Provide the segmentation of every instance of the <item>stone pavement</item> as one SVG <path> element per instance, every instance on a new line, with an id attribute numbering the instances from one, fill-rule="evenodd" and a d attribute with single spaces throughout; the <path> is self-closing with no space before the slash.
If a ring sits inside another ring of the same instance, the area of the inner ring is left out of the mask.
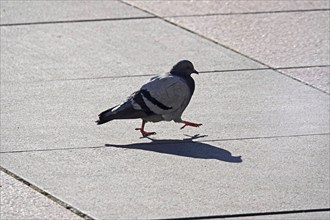
<path id="1" fill-rule="evenodd" d="M 124 0 L 120 1 L 1 1 L 1 172 L 1 194 L 0 219 L 159 219 L 182 218 L 279 219 L 330 219 L 330 148 L 329 144 L 330 44 L 330 1 L 173 1 Z M 120 102 L 152 76 L 167 71 L 180 59 L 190 59 L 201 74 L 195 77 L 196 91 L 184 115 L 185 119 L 203 123 L 202 127 L 179 129 L 180 125 L 170 122 L 147 124 L 147 129 L 158 133 L 151 139 L 142 139 L 134 128 L 140 125 L 140 120 L 114 121 L 102 126 L 94 125 L 98 113 Z"/>

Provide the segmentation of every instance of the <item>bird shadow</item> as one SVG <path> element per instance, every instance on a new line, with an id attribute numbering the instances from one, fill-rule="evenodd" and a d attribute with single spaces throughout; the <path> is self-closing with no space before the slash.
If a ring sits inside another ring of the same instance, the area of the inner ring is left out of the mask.
<path id="1" fill-rule="evenodd" d="M 205 143 L 194 141 L 193 140 L 204 137 L 208 135 L 200 135 L 198 134 L 193 136 L 189 136 L 189 138 L 169 140 L 167 139 L 158 140 L 160 139 L 153 139 L 149 137 L 147 138 L 152 141 L 148 143 L 138 143 L 122 145 L 112 144 L 105 144 L 106 147 L 111 147 L 127 149 L 132 149 L 149 151 L 153 152 L 178 156 L 191 158 L 202 159 L 212 159 L 226 162 L 235 163 L 241 163 L 242 161 L 241 156 L 234 156 L 227 150 Z"/>

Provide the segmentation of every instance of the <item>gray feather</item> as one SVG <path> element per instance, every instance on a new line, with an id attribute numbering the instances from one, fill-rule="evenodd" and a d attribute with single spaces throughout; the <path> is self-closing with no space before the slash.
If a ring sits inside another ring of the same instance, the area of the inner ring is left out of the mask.
<path id="1" fill-rule="evenodd" d="M 194 92 L 195 86 L 194 80 L 190 75 L 193 73 L 198 73 L 194 68 L 191 62 L 186 60 L 183 60 L 174 65 L 169 73 L 158 76 L 152 78 L 137 91 L 127 98 L 127 100 L 121 104 L 107 110 L 99 114 L 99 119 L 96 124 L 102 124 L 115 119 L 132 119 L 141 118 L 145 121 L 157 122 L 164 120 L 169 121 L 173 120 L 177 122 L 181 122 L 181 115 L 189 103 Z"/>
<path id="2" fill-rule="evenodd" d="M 119 105 L 109 109 L 99 114 L 99 119 L 100 120 L 96 121 L 98 125 L 103 124 L 112 120 L 117 119 L 135 119 L 145 117 L 148 115 L 143 111 L 134 109 L 132 105 L 129 100 Z"/>

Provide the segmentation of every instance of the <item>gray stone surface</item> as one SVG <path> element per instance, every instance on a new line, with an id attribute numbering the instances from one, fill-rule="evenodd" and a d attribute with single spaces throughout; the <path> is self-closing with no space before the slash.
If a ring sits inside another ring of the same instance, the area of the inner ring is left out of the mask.
<path id="1" fill-rule="evenodd" d="M 330 66 L 326 67 L 322 67 L 304 68 L 287 69 L 279 70 L 282 72 L 303 82 L 313 86 L 328 93 L 330 93 Z"/>
<path id="2" fill-rule="evenodd" d="M 20 219 L 24 220 L 41 219 L 58 219 L 77 220 L 82 218 L 49 199 L 43 195 L 27 186 L 10 176 L 1 171 L 0 172 L 0 180 L 1 186 L 0 191 L 1 195 L 0 204 L 0 218 L 3 220 L 15 220 Z"/>
<path id="3" fill-rule="evenodd" d="M 298 10 L 328 9 L 330 8 L 330 4 L 329 1 L 323 0 L 301 0 L 279 1 L 271 1 L 249 0 L 250 1 L 242 0 L 229 1 L 224 0 L 218 1 L 217 0 L 213 1 L 212 0 L 206 1 L 188 1 L 166 0 L 123 0 L 126 2 L 137 7 L 148 11 L 163 17 L 170 16 L 178 16 L 201 15 L 207 15 L 221 13 L 221 14 L 242 13 L 269 12 L 279 11 Z"/>
<path id="4" fill-rule="evenodd" d="M 232 218 L 235 220 L 265 220 L 263 219 L 270 220 L 275 220 L 279 219 L 286 220 L 312 220 L 310 219 L 317 220 L 328 220 L 330 217 L 330 211 L 326 211 L 328 212 L 320 212 L 304 213 L 292 214 L 276 215 L 272 215 L 256 216 L 250 217 Z"/>
<path id="5" fill-rule="evenodd" d="M 178 60 L 189 59 L 194 62 L 199 71 L 208 70 L 259 68 L 263 66 L 231 51 L 199 37 L 193 34 L 158 19 L 145 19 L 141 20 L 128 20 L 122 21 L 57 24 L 1 27 L 1 81 L 29 81 L 86 78 L 133 75 L 152 75 L 167 72 Z"/>
<path id="6" fill-rule="evenodd" d="M 329 172 L 329 135 L 318 135 L 314 136 L 224 141 L 199 142 L 162 141 L 151 144 L 141 144 L 133 142 L 127 145 L 108 146 L 92 149 L 77 149 L 53 151 L 13 153 L 2 154 L 2 165 L 35 184 L 41 186 L 47 191 L 69 203 L 96 219 L 164 218 L 242 213 L 307 209 L 329 207 Z M 91 146 L 81 140 L 79 144 L 82 148 Z M 104 144 L 112 144 L 110 140 Z"/>
<path id="7" fill-rule="evenodd" d="M 171 21 L 191 29 L 192 33 L 158 18 L 146 19 L 119 19 L 125 17 L 136 17 L 150 15 L 117 1 L 80 2 L 76 7 L 77 2 L 1 1 L 1 22 L 49 22 L 53 21 L 116 18 L 112 21 L 56 23 L 13 26 L 1 26 L 1 166 L 85 213 L 97 219 L 165 218 L 317 209 L 330 207 L 329 165 L 329 95 L 273 70 L 261 70 L 264 66 L 248 58 L 252 57 L 275 67 L 329 65 L 329 11 L 322 10 L 278 13 L 273 11 L 280 10 L 323 9 L 328 7 L 329 2 L 309 1 L 300 2 L 284 1 L 275 3 L 255 2 L 224 2 L 227 6 L 219 9 L 210 1 L 195 1 L 185 10 L 188 15 L 196 7 L 201 9 L 200 13 L 224 11 L 249 14 L 214 16 L 170 17 Z M 138 120 L 112 122 L 102 126 L 96 126 L 94 122 L 98 113 L 120 102 L 154 74 L 167 72 L 174 63 L 183 58 L 192 60 L 200 74 L 196 78 L 196 92 L 183 118 L 204 124 L 199 128 L 179 129 L 180 125 L 172 123 L 147 124 L 147 130 L 158 132 L 153 141 L 139 138 L 140 134 L 133 129 L 141 124 Z M 280 70 L 320 89 L 325 76 L 322 67 L 288 72 L 288 68 Z M 310 217 L 322 219 L 330 212 L 278 215 L 277 219 Z M 185 3 L 177 0 L 172 15 L 181 14 Z M 230 48 L 223 47 L 193 33 L 195 31 Z M 159 4 L 161 12 L 166 10 L 166 2 Z M 29 205 L 29 201 L 22 201 L 21 207 Z M 267 9 L 273 13 L 256 13 Z M 9 204 L 4 212 L 15 206 Z M 231 50 L 241 51 L 245 57 Z M 263 216 L 270 219 L 275 216 Z M 312 81 L 320 76 L 320 80 Z"/>
<path id="8" fill-rule="evenodd" d="M 196 90 L 191 102 L 184 114 L 184 119 L 198 122 L 204 124 L 199 128 L 188 128 L 180 130 L 180 125 L 171 122 L 151 123 L 145 128 L 158 132 L 157 138 L 173 138 L 182 139 L 185 134 L 193 135 L 197 133 L 208 135 L 207 139 L 216 140 L 220 139 L 254 137 L 329 133 L 329 96 L 287 77 L 270 70 L 261 70 L 259 71 L 245 71 L 201 74 L 195 77 L 196 85 Z M 81 80 L 21 83 L 1 83 L 1 130 L 2 151 L 8 151 L 40 149 L 78 148 L 88 144 L 88 146 L 97 146 L 107 143 L 133 143 L 137 141 L 140 134 L 133 129 L 140 126 L 140 120 L 114 121 L 97 127 L 94 122 L 100 112 L 118 104 L 150 78 L 148 77 Z"/>
<path id="9" fill-rule="evenodd" d="M 65 1 L 36 1 L 14 0 L 16 1 L 1 0 L 0 7 L 1 5 L 0 24 L 30 23 L 37 22 L 52 22 L 65 21 L 82 20 L 105 19 L 121 18 L 140 17 L 148 16 L 148 14 L 128 6 L 117 1 L 102 0 L 94 1 L 77 1 L 73 0 Z"/>
<path id="10" fill-rule="evenodd" d="M 330 65 L 330 40 L 329 36 L 330 28 L 330 11 L 323 11 L 321 12 L 305 12 L 285 13 L 263 14 L 250 14 L 230 16 L 185 17 L 167 18 L 171 21 L 217 41 L 218 42 L 273 67 L 289 67 L 315 65 Z"/>
<path id="11" fill-rule="evenodd" d="M 125 0 L 130 4 L 148 11 L 201 34 L 242 53 L 274 67 L 283 67 L 317 65 L 329 65 L 329 33 L 330 19 L 329 11 L 317 12 L 317 10 L 325 10 L 330 8 L 330 1 L 220 1 L 143 1 Z M 283 72 L 303 82 L 311 85 L 329 93 L 329 78 L 328 73 L 323 73 L 328 68 L 320 67 L 313 68 L 292 70 L 280 70 Z M 291 10 L 298 12 L 292 13 L 283 12 Z M 219 16 L 207 16 L 213 14 L 219 14 Z M 316 10 L 313 12 L 303 11 L 305 10 Z M 243 13 L 252 13 L 248 15 Z M 200 15 L 195 17 L 192 15 Z"/>

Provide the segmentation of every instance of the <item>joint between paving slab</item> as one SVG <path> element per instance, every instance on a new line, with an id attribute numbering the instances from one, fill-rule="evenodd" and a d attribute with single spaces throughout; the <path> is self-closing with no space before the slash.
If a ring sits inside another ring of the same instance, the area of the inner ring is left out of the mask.
<path id="1" fill-rule="evenodd" d="M 25 82 L 37 83 L 44 82 L 51 82 L 66 81 L 70 81 L 89 80 L 110 79 L 130 78 L 147 77 L 152 77 L 156 75 L 154 74 L 139 74 L 137 75 L 130 75 L 112 76 L 92 77 L 71 78 L 55 79 L 46 80 L 26 81 Z M 268 68 L 248 68 L 240 69 L 216 70 L 211 70 L 199 71 L 199 73 L 204 73 L 202 74 L 209 73 L 215 73 L 232 72 L 251 71 L 267 70 L 271 68 L 266 67 Z M 8 82 L 14 82 L 12 81 L 5 81 Z"/>
<path id="2" fill-rule="evenodd" d="M 234 69 L 214 70 L 200 70 L 199 73 L 202 74 L 220 73 L 233 72 L 255 71 L 270 70 L 281 70 L 294 69 L 313 68 L 326 67 L 330 67 L 330 65 L 311 65 L 309 66 L 297 66 L 273 68 L 268 67 L 260 68 L 252 68 Z M 156 75 L 154 74 L 139 74 L 137 75 L 129 75 L 113 76 L 93 77 L 70 78 L 57 79 L 41 80 L 29 81 L 25 81 L 23 82 L 32 83 L 55 82 L 62 81 L 70 81 L 89 80 L 110 79 L 130 78 L 147 77 L 151 77 Z M 15 82 L 13 81 L 5 81 L 8 82 Z M 292 78 L 296 81 L 298 79 Z M 305 84 L 309 86 L 311 85 L 307 84 Z"/>
<path id="3" fill-rule="evenodd" d="M 313 12 L 326 11 L 330 11 L 330 9 L 326 8 L 318 8 L 316 9 L 310 9 L 292 10 L 285 10 L 277 11 L 279 10 L 269 11 L 265 11 L 247 12 L 240 12 L 222 13 L 218 13 L 200 14 L 182 15 L 177 15 L 167 16 L 163 16 L 166 18 L 172 18 L 191 17 L 201 17 L 220 16 L 241 15 L 250 15 L 265 14 L 284 13 L 289 13 L 308 12 Z"/>
<path id="4" fill-rule="evenodd" d="M 288 77 L 296 81 L 325 94 L 330 95 L 330 94 L 314 86 L 295 78 L 284 73 L 280 71 L 276 68 L 272 67 L 267 64 L 260 61 L 254 58 L 242 53 L 223 44 L 206 36 L 196 32 L 176 23 L 169 20 L 156 14 L 144 9 L 138 7 L 122 0 L 118 0 L 121 2 L 136 9 L 137 9 L 156 17 L 166 22 L 184 30 L 216 44 L 217 45 L 221 46 L 233 52 L 251 60 L 262 65 L 266 68 L 270 69 L 280 74 L 281 75 Z M 330 9 L 325 9 L 323 10 L 329 11 Z"/>
<path id="5" fill-rule="evenodd" d="M 287 135 L 269 136 L 249 137 L 235 138 L 213 139 L 206 139 L 195 143 L 219 142 L 234 141 L 255 140 L 268 139 L 289 138 L 305 137 L 318 136 L 325 136 L 330 135 L 330 133 L 320 133 L 316 134 L 305 134 Z M 41 149 L 23 150 L 5 151 L 1 151 L 0 154 L 25 153 L 42 152 L 72 150 L 95 149 L 105 148 L 113 146 L 118 146 L 115 144 L 106 144 L 102 146 L 80 147 L 56 148 Z M 197 139 L 203 137 L 207 137 L 207 135 L 203 135 L 199 136 L 199 133 L 196 138 L 193 137 L 191 138 L 179 140 L 174 140 L 176 141 L 170 140 L 155 139 L 147 138 L 155 142 L 145 142 L 145 144 L 161 145 L 166 144 L 173 144 L 186 143 L 190 142 L 195 139 Z"/>
<path id="6" fill-rule="evenodd" d="M 49 82 L 66 81 L 70 81 L 89 80 L 110 79 L 130 78 L 147 77 L 152 77 L 156 75 L 154 74 L 140 74 L 136 75 L 130 75 L 112 76 L 92 77 L 71 78 L 55 79 L 46 80 L 26 81 L 27 82 L 33 82 L 37 83 L 42 82 Z M 237 69 L 217 70 L 203 70 L 198 72 L 203 74 L 208 73 L 215 73 L 232 72 L 251 71 L 267 70 L 271 69 L 267 67 L 265 68 L 251 68 Z M 9 82 L 13 82 L 11 81 L 6 81 Z"/>
<path id="7" fill-rule="evenodd" d="M 324 212 L 329 212 L 330 210 L 330 208 L 320 208 L 318 209 L 313 209 L 293 210 L 278 211 L 268 212 L 261 212 L 251 213 L 231 214 L 223 215 L 203 216 L 186 217 L 178 218 L 168 218 L 163 220 L 182 220 L 205 219 L 210 219 L 229 218 L 234 218 L 247 217 L 266 216 L 280 215 L 293 214 L 307 213 Z"/>
<path id="8" fill-rule="evenodd" d="M 236 69 L 218 70 L 213 70 L 199 71 L 199 73 L 210 73 L 225 72 L 229 72 L 252 71 L 269 70 L 274 70 L 272 69 L 280 70 L 297 69 L 312 68 L 329 67 L 330 67 L 330 65 L 309 65 L 307 66 L 296 66 L 284 67 L 272 68 L 268 67 L 262 68 L 250 68 Z"/>
<path id="9" fill-rule="evenodd" d="M 0 166 L 0 171 L 1 171 L 16 179 L 17 180 L 26 185 L 32 189 L 45 196 L 49 199 L 60 205 L 66 209 L 77 215 L 82 218 L 86 220 L 94 220 L 96 219 L 92 217 L 74 207 L 63 201 L 54 196 L 26 180 L 12 172 L 2 166 Z"/>
<path id="10" fill-rule="evenodd" d="M 34 25 L 53 24 L 73 23 L 91 22 L 110 21 L 130 20 L 147 19 L 151 19 L 158 18 L 155 16 L 142 16 L 140 17 L 132 17 L 114 18 L 110 18 L 94 19 L 90 19 L 72 20 L 52 21 L 33 22 L 19 23 L 0 24 L 0 27 L 11 26 L 21 26 Z"/>
<path id="11" fill-rule="evenodd" d="M 287 135 L 269 136 L 250 137 L 236 138 L 218 139 L 207 140 L 201 141 L 204 142 L 218 142 L 233 141 L 248 140 L 252 140 L 269 139 L 285 138 L 302 137 L 319 136 L 323 136 L 330 135 L 330 133 L 319 133 L 317 134 L 305 134 Z"/>

